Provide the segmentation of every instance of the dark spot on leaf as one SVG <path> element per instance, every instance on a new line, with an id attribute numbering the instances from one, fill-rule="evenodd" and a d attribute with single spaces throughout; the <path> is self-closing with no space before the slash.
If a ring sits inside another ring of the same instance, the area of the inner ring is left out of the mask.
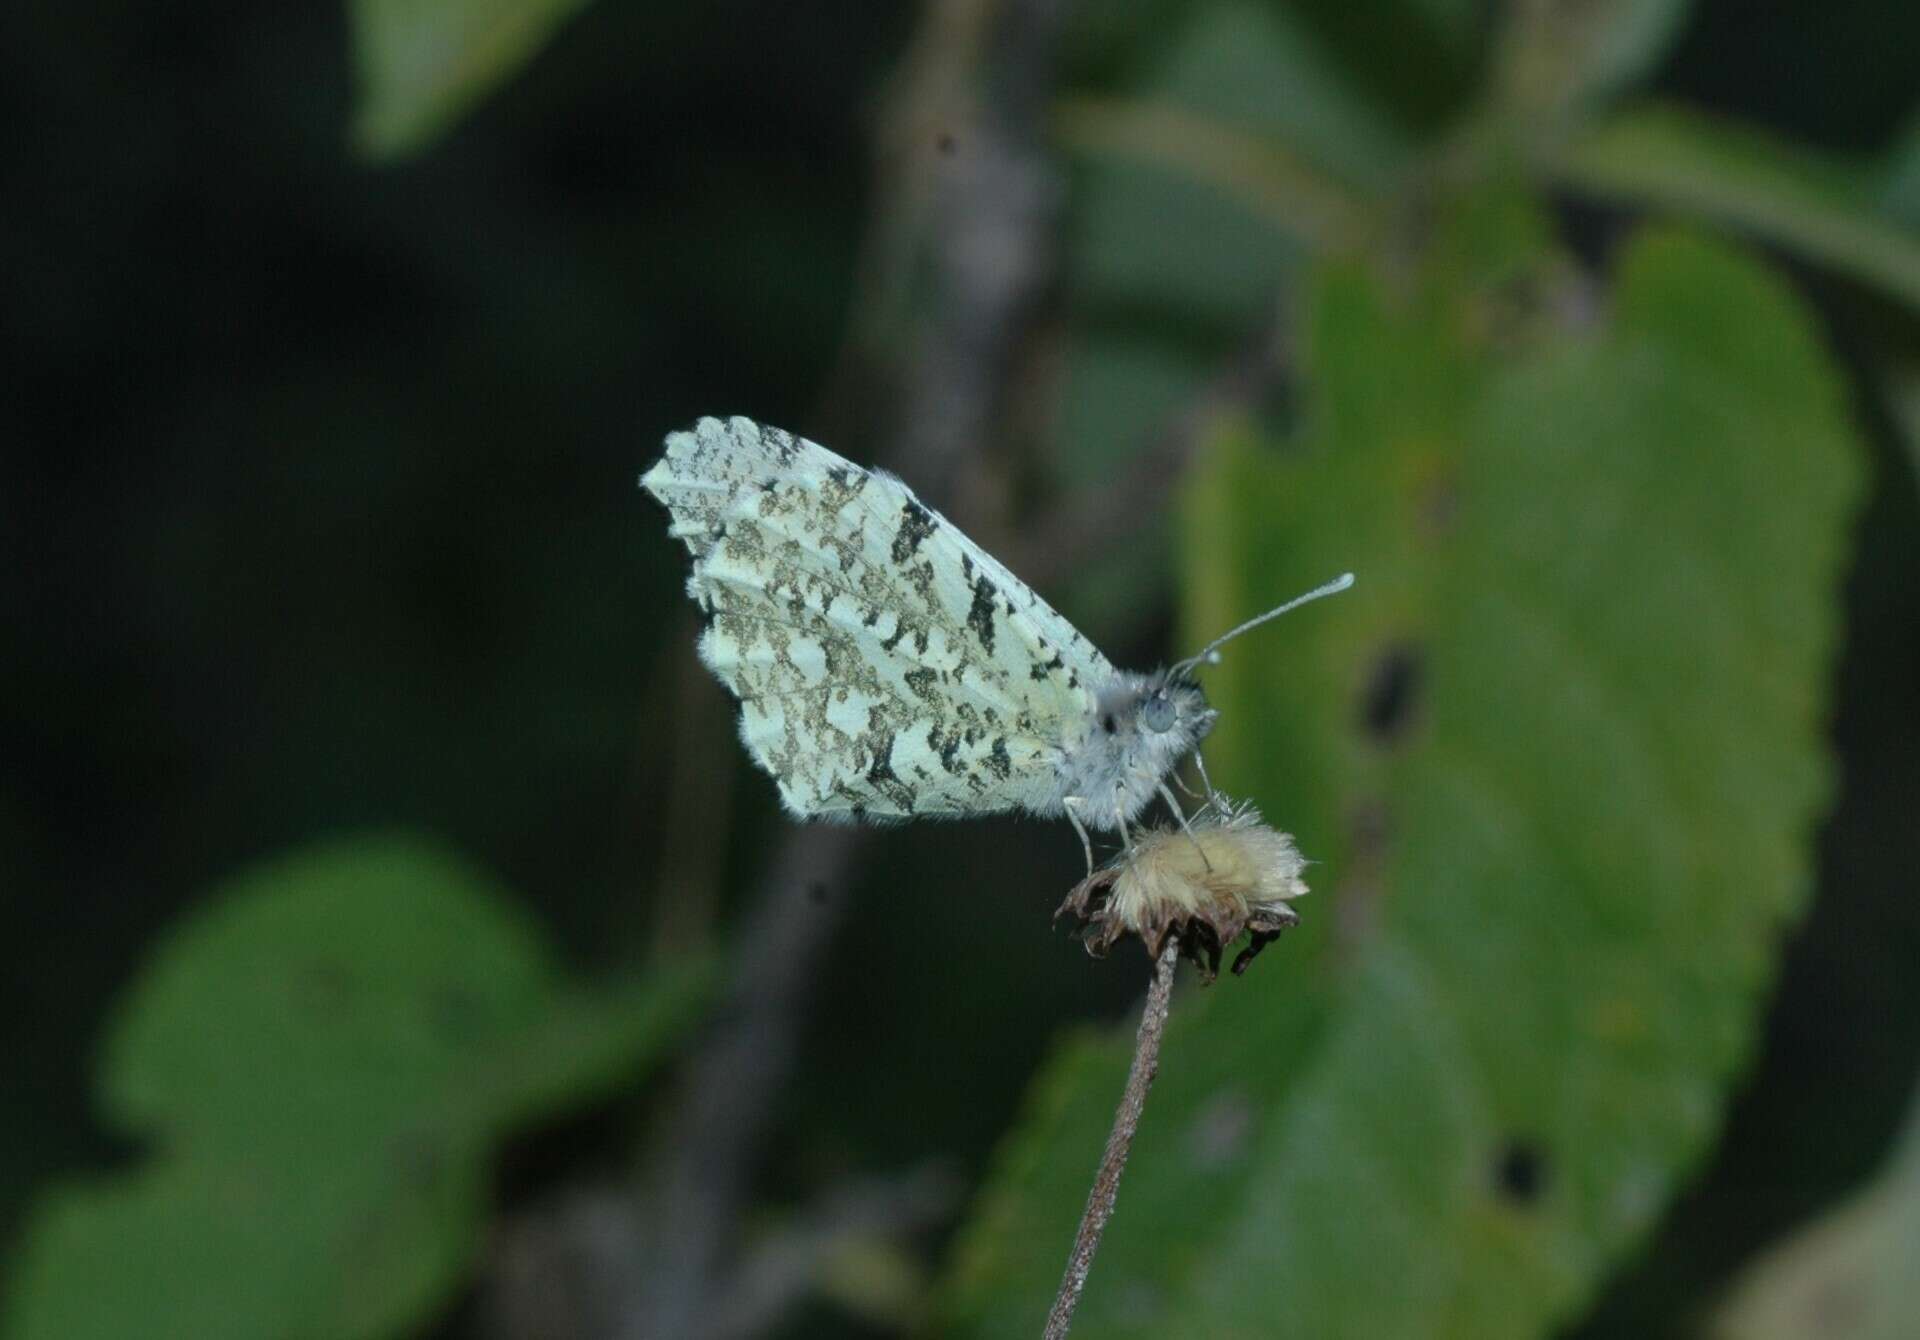
<path id="1" fill-rule="evenodd" d="M 322 959 L 307 965 L 298 977 L 299 994 L 317 1011 L 331 1013 L 344 1007 L 356 991 L 354 977 L 349 967 L 338 960 Z"/>
<path id="2" fill-rule="evenodd" d="M 830 891 L 824 882 L 816 881 L 809 884 L 807 891 L 808 898 L 814 905 L 824 905 L 830 900 Z"/>
<path id="3" fill-rule="evenodd" d="M 1375 661 L 1370 672 L 1362 704 L 1362 724 L 1369 737 L 1380 746 L 1391 746 L 1403 738 L 1417 711 L 1424 670 L 1422 654 L 1412 643 L 1398 643 L 1387 648 Z"/>
<path id="4" fill-rule="evenodd" d="M 1420 530 L 1430 538 L 1439 539 L 1451 532 L 1460 510 L 1460 501 L 1457 487 L 1450 478 L 1436 478 L 1426 485 L 1416 502 L 1416 515 Z"/>
<path id="5" fill-rule="evenodd" d="M 1113 713 L 1107 713 L 1102 720 L 1102 729 L 1109 735 L 1117 733 L 1117 720 Z"/>
<path id="6" fill-rule="evenodd" d="M 935 142 L 935 147 L 940 154 L 950 156 L 956 151 L 957 141 L 952 132 L 943 130 L 936 135 Z"/>
<path id="7" fill-rule="evenodd" d="M 1549 1173 L 1547 1156 L 1544 1150 L 1531 1140 L 1515 1137 L 1508 1140 L 1496 1154 L 1493 1172 L 1495 1188 L 1502 1197 L 1516 1205 L 1525 1206 L 1535 1203 L 1544 1192 Z"/>

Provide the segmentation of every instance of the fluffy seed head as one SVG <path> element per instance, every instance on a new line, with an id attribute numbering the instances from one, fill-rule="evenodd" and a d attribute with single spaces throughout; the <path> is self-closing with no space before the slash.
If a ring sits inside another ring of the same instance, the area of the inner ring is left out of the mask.
<path id="1" fill-rule="evenodd" d="M 1301 874 L 1306 864 L 1289 836 L 1266 825 L 1251 804 L 1236 806 L 1222 798 L 1208 805 L 1191 823 L 1191 832 L 1180 827 L 1153 829 L 1137 835 L 1134 845 L 1073 889 L 1055 916 L 1071 912 L 1083 920 L 1088 952 L 1101 957 L 1120 937 L 1138 935 L 1156 959 L 1170 936 L 1178 938 L 1184 953 L 1211 979 L 1217 975 L 1222 949 L 1245 932 L 1251 939 L 1232 964 L 1236 975 L 1275 937 L 1299 918 L 1287 904 L 1308 891 Z"/>

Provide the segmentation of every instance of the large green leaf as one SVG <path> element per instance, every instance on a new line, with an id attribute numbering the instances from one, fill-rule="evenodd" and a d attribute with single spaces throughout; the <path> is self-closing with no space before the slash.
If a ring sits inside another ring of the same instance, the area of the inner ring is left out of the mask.
<path id="1" fill-rule="evenodd" d="M 1882 1176 L 1846 1204 L 1768 1252 L 1750 1268 L 1722 1308 L 1712 1333 L 1721 1340 L 1795 1340 L 1816 1335 L 1825 1340 L 1909 1340 L 1920 1333 L 1920 1240 L 1920 1103 L 1918 1099 L 1910 1110 L 1899 1147 Z"/>
<path id="2" fill-rule="evenodd" d="M 362 151 L 374 157 L 397 156 L 422 148 L 537 53 L 561 22 L 586 5 L 586 0 L 348 0 L 358 85 L 354 135 Z"/>
<path id="3" fill-rule="evenodd" d="M 1410 285 L 1355 265 L 1326 270 L 1303 322 L 1310 409 L 1300 439 L 1281 451 L 1243 438 L 1225 443 L 1188 498 L 1186 540 L 1192 624 L 1209 630 L 1350 567 L 1359 587 L 1231 650 L 1210 688 L 1224 716 L 1208 751 L 1229 791 L 1253 797 L 1319 861 L 1304 926 L 1252 969 L 1179 1008 L 1076 1335 L 1523 1337 L 1569 1318 L 1650 1224 L 1710 1139 L 1773 968 L 1775 944 L 1809 885 L 1809 840 L 1830 788 L 1821 738 L 1838 572 L 1860 465 L 1841 386 L 1801 305 L 1759 265 L 1721 245 L 1661 231 L 1631 245 L 1597 324 L 1489 319 L 1502 306 L 1479 279 L 1508 272 L 1487 239 L 1527 233 L 1497 207 L 1440 249 L 1453 258 Z M 1045 1314 L 1125 1072 L 1125 1040 L 1074 1041 L 1049 1068 L 959 1247 L 944 1314 L 959 1335 L 1020 1334 Z"/>
<path id="4" fill-rule="evenodd" d="M 1562 181 L 1580 190 L 1698 216 L 1738 228 L 1877 287 L 1910 306 L 1920 307 L 1920 234 L 1883 211 L 1872 174 L 1785 144 L 1750 128 L 1719 123 L 1678 108 L 1635 108 L 1574 139 L 1558 153 L 1550 168 Z"/>
<path id="5" fill-rule="evenodd" d="M 625 989 L 590 993 L 565 986 L 533 933 L 494 887 L 461 862 L 415 842 L 370 839 L 292 857 L 243 877 L 161 947 L 132 991 L 107 1049 L 101 1084 L 109 1119 L 153 1148 L 139 1170 L 57 1189 L 36 1209 L 1 1331 L 9 1337 L 370 1337 L 396 1334 L 420 1320 L 458 1284 L 485 1211 L 489 1151 L 513 1126 L 630 1081 L 692 1018 L 708 974 L 698 968 L 657 975 Z"/>

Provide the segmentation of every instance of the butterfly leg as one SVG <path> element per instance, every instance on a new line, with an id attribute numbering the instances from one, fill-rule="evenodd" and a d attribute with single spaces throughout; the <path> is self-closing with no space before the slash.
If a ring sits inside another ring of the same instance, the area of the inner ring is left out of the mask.
<path id="1" fill-rule="evenodd" d="M 1132 856 L 1134 849 L 1125 815 L 1125 787 L 1115 786 L 1115 816 L 1123 841 L 1124 848 L 1128 855 Z"/>
<path id="2" fill-rule="evenodd" d="M 1094 863 L 1089 835 L 1079 815 L 1079 810 L 1085 803 L 1084 797 L 1068 796 L 1063 798 L 1063 808 L 1072 826 L 1082 842 L 1089 878 L 1094 872 Z"/>
<path id="3" fill-rule="evenodd" d="M 1193 844 L 1203 863 L 1203 867 L 1209 871 L 1213 869 L 1204 848 L 1198 841 L 1188 820 L 1171 789 L 1163 781 L 1160 785 L 1160 793 L 1180 823 L 1188 838 Z"/>
<path id="4" fill-rule="evenodd" d="M 1194 761 L 1207 795 L 1209 803 L 1215 803 L 1220 799 L 1220 794 L 1213 785 L 1205 768 L 1203 756 L 1196 748 L 1191 755 Z"/>
<path id="5" fill-rule="evenodd" d="M 1165 781 L 1159 783 L 1159 793 L 1183 828 L 1191 836 L 1192 830 L 1188 820 L 1176 797 Z"/>

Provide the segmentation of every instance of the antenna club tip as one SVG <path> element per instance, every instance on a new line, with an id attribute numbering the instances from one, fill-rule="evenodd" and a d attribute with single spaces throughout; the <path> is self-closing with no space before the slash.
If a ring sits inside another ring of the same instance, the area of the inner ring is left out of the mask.
<path id="1" fill-rule="evenodd" d="M 1348 571 L 1336 578 L 1330 585 L 1333 591 L 1342 591 L 1353 586 L 1356 580 L 1354 572 Z"/>

